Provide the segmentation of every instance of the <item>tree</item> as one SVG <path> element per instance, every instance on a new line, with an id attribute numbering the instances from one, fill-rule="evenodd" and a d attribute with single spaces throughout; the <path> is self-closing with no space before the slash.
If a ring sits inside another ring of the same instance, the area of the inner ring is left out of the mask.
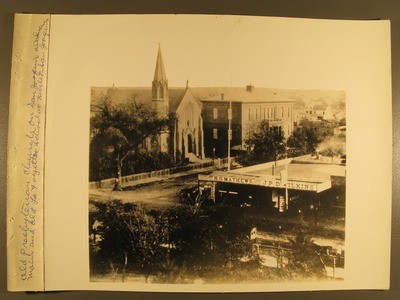
<path id="1" fill-rule="evenodd" d="M 160 263 L 165 254 L 165 249 L 161 246 L 168 240 L 164 217 L 162 214 L 156 211 L 148 211 L 142 206 L 129 203 L 122 203 L 119 199 L 105 203 L 100 202 L 95 204 L 97 209 L 96 218 L 101 225 L 96 229 L 101 238 L 98 244 L 99 248 L 98 256 L 99 256 L 103 266 L 109 266 L 110 271 L 122 269 L 123 278 L 127 268 L 130 272 L 136 270 L 145 276 L 146 282 L 150 275 L 156 273 Z"/>
<path id="2" fill-rule="evenodd" d="M 171 252 L 172 258 L 177 266 L 183 267 L 190 271 L 191 274 L 197 277 L 209 279 L 217 274 L 226 274 L 226 269 L 228 265 L 235 266 L 240 264 L 240 259 L 244 257 L 251 257 L 252 251 L 249 235 L 252 226 L 249 219 L 244 217 L 243 210 L 231 207 L 225 207 L 221 210 L 212 209 L 205 206 L 196 210 L 181 206 L 170 211 L 168 217 L 169 235 L 170 241 L 174 246 Z"/>
<path id="3" fill-rule="evenodd" d="M 319 144 L 327 137 L 333 135 L 333 129 L 335 125 L 334 123 L 326 121 L 316 122 L 306 120 L 300 121 L 300 126 L 297 127 L 289 138 L 287 143 L 289 147 L 297 149 L 299 154 L 306 154 L 314 152 Z"/>
<path id="4" fill-rule="evenodd" d="M 338 137 L 330 137 L 326 139 L 323 143 L 321 143 L 318 149 L 321 155 L 327 156 L 332 158 L 332 163 L 334 157 L 341 156 L 345 154 L 346 153 L 345 148 L 345 141 L 340 136 Z"/>
<path id="5" fill-rule="evenodd" d="M 322 278 L 326 277 L 325 266 L 320 254 L 321 247 L 315 244 L 309 236 L 307 236 L 303 233 L 300 233 L 293 238 L 289 238 L 291 245 L 291 252 L 289 256 L 289 263 L 287 267 L 287 271 L 289 271 L 289 276 L 297 278 L 309 278 L 313 277 Z"/>
<path id="6" fill-rule="evenodd" d="M 249 148 L 249 152 L 240 158 L 239 160 L 242 164 L 247 165 L 262 163 L 279 159 L 284 154 L 286 150 L 285 143 L 285 139 L 282 131 L 278 130 L 278 127 L 273 127 L 269 125 L 268 121 L 264 120 L 255 127 L 250 134 L 250 136 L 246 139 L 246 143 Z"/>
<path id="7" fill-rule="evenodd" d="M 167 153 L 162 152 L 153 150 L 149 151 L 145 149 L 140 149 L 129 156 L 129 161 L 134 163 L 126 163 L 124 166 L 124 174 L 131 174 L 136 173 L 149 172 L 155 170 L 159 170 L 165 168 L 176 166 L 176 164 L 172 156 Z"/>
<path id="8" fill-rule="evenodd" d="M 251 244 L 249 238 L 249 233 L 252 226 L 248 218 L 244 218 L 241 210 L 228 207 L 222 210 L 215 210 L 206 205 L 193 209 L 187 207 L 195 204 L 185 200 L 186 204 L 162 211 L 149 210 L 139 205 L 114 200 L 106 203 L 100 202 L 95 203 L 97 210 L 94 217 L 99 224 L 96 232 L 99 237 L 96 247 L 92 247 L 91 264 L 93 273 L 118 274 L 122 274 L 122 280 L 127 272 L 134 272 L 144 275 L 147 282 L 149 277 L 158 282 L 187 282 L 194 278 L 200 277 L 204 278 L 224 272 L 227 264 L 232 265 L 240 264 L 240 259 L 251 254 Z"/>
<path id="9" fill-rule="evenodd" d="M 91 166 L 91 176 L 103 179 L 100 175 L 111 173 L 117 178 L 116 182 L 115 189 L 120 189 L 120 185 L 124 162 L 129 156 L 139 152 L 147 138 L 156 136 L 161 133 L 166 131 L 170 128 L 173 121 L 173 117 L 163 118 L 159 117 L 157 111 L 148 105 L 146 105 L 132 97 L 128 102 L 119 104 L 113 104 L 108 97 L 104 96 L 98 104 L 92 106 L 92 111 L 94 114 L 91 119 L 91 126 L 92 138 L 90 146 Z"/>
<path id="10" fill-rule="evenodd" d="M 200 194 L 198 186 L 191 186 L 193 187 L 183 188 L 177 192 L 177 197 L 179 198 L 181 205 L 185 207 L 185 211 L 186 210 L 194 215 L 198 214 L 199 212 L 203 212 L 203 213 L 214 206 L 214 201 L 210 199 L 210 191 L 206 190 L 201 193 Z"/>

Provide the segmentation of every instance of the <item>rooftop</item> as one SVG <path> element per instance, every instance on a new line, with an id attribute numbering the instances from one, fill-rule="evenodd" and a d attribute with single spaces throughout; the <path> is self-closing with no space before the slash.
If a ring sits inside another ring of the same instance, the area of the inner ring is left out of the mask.
<path id="1" fill-rule="evenodd" d="M 346 166 L 338 163 L 331 163 L 324 161 L 312 160 L 307 157 L 299 160 L 295 160 L 287 159 L 288 180 L 296 180 L 322 182 L 328 180 L 330 180 L 331 176 L 345 177 L 346 173 Z M 286 169 L 286 160 L 277 161 L 277 167 L 274 168 L 275 162 L 271 162 L 233 170 L 230 173 L 241 175 L 245 175 L 259 177 L 263 176 L 272 177 L 280 177 L 280 172 Z M 273 175 L 274 171 L 276 175 Z"/>
<path id="2" fill-rule="evenodd" d="M 125 103 L 134 99 L 141 102 L 147 102 L 151 100 L 152 96 L 152 91 L 150 87 L 92 87 L 92 104 L 99 102 L 102 98 L 106 97 L 111 100 L 115 104 Z M 171 112 L 175 111 L 179 105 L 185 93 L 186 88 L 169 88 L 169 106 Z"/>
<path id="3" fill-rule="evenodd" d="M 202 102 L 213 101 L 226 101 L 247 102 L 251 103 L 258 102 L 294 102 L 290 98 L 291 90 L 264 88 L 255 88 L 251 91 L 247 91 L 245 87 L 201 87 L 197 88 L 189 88 L 190 91 L 197 100 Z M 144 102 L 150 101 L 152 96 L 152 92 L 150 87 L 92 87 L 92 103 L 96 103 L 106 96 L 114 103 L 120 103 L 127 102 L 133 99 Z M 169 93 L 170 111 L 175 111 L 183 97 L 187 88 L 179 87 L 169 87 Z"/>

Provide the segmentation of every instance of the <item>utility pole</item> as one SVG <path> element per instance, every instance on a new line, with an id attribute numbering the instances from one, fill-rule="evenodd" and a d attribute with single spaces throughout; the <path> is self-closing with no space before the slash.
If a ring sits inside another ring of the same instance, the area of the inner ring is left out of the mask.
<path id="1" fill-rule="evenodd" d="M 231 164 L 230 159 L 230 151 L 231 145 L 232 133 L 231 126 L 232 114 L 232 110 L 231 105 L 232 107 L 232 101 L 229 102 L 228 115 L 228 171 L 230 171 Z"/>
<path id="2" fill-rule="evenodd" d="M 285 192 L 286 206 L 286 210 L 288 210 L 289 203 L 288 186 L 288 164 L 287 155 L 286 153 L 285 166 L 286 177 Z"/>
<path id="3" fill-rule="evenodd" d="M 285 195 L 286 203 L 286 210 L 288 210 L 289 203 L 288 188 L 287 184 L 288 178 L 288 158 L 287 147 L 287 143 L 284 143 L 285 151 L 285 163 L 286 179 Z"/>

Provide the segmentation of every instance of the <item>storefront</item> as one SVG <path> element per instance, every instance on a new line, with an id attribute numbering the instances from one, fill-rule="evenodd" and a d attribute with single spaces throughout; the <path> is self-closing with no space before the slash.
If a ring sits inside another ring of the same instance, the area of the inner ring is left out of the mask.
<path id="1" fill-rule="evenodd" d="M 321 206 L 321 202 L 333 202 L 329 199 L 340 200 L 339 196 L 344 198 L 345 192 L 337 193 L 334 186 L 335 195 L 331 195 L 332 181 L 334 185 L 337 180 L 331 180 L 342 177 L 341 183 L 345 185 L 345 166 L 326 166 L 319 164 L 298 164 L 289 161 L 285 162 L 280 161 L 276 166 L 271 163 L 238 169 L 228 172 L 219 171 L 206 175 L 199 175 L 198 179 L 199 183 L 200 191 L 210 193 L 210 197 L 216 204 L 238 206 L 253 206 L 270 211 L 283 212 L 296 210 L 311 211 L 315 212 L 319 210 Z"/>

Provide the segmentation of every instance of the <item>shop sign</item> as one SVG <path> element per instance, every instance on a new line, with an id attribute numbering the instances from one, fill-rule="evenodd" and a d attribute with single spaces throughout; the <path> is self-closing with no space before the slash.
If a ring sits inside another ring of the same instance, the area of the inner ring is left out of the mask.
<path id="1" fill-rule="evenodd" d="M 331 188 L 331 183 L 329 180 L 321 183 L 303 181 L 295 180 L 283 180 L 279 178 L 267 177 L 269 178 L 261 177 L 253 177 L 236 175 L 222 174 L 212 174 L 210 175 L 199 175 L 199 180 L 207 181 L 222 182 L 233 183 L 237 184 L 254 185 L 267 187 L 278 188 L 285 188 L 293 190 L 313 191 L 318 192 Z"/>

